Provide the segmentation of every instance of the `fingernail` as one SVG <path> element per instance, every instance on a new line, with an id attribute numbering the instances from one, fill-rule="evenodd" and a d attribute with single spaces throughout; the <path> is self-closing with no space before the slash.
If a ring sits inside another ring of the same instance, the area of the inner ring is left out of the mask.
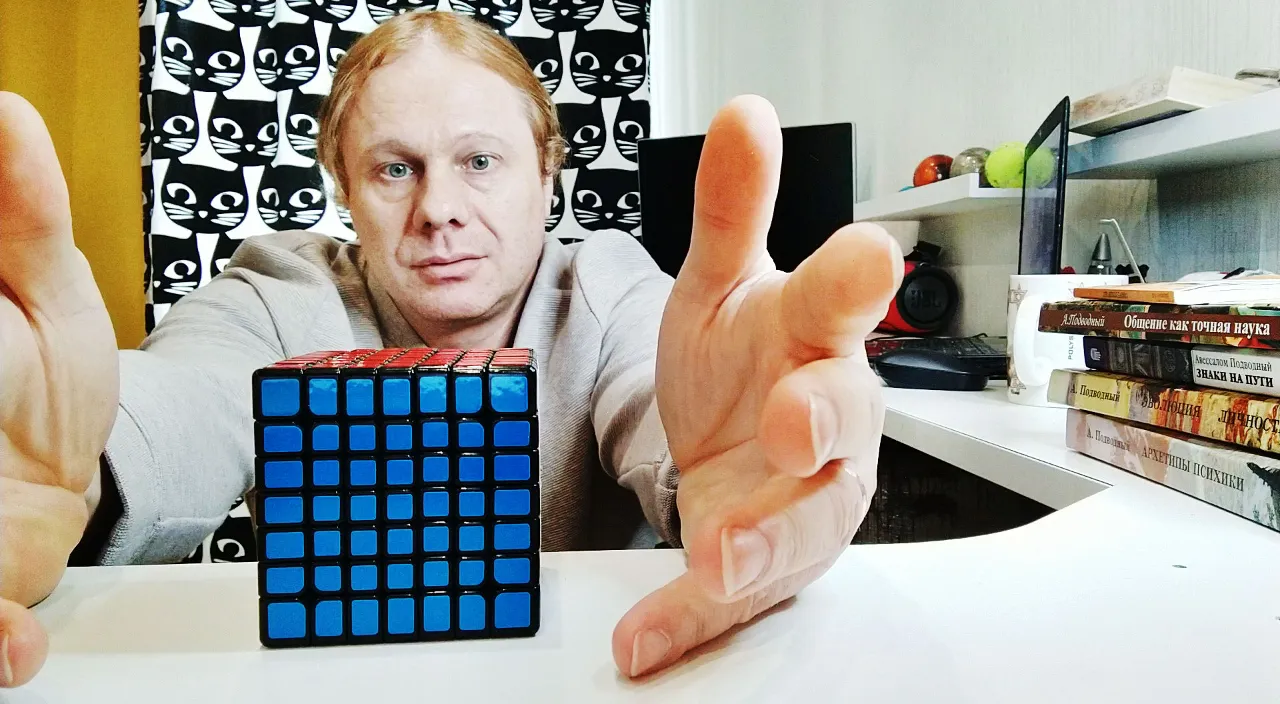
<path id="1" fill-rule="evenodd" d="M 731 597 L 756 580 L 764 571 L 769 560 L 770 547 L 768 542 L 758 530 L 750 529 L 725 529 L 722 533 L 722 569 L 726 596 Z"/>
<path id="2" fill-rule="evenodd" d="M 830 460 L 837 434 L 837 422 L 834 408 L 827 398 L 817 395 L 810 395 L 808 399 L 812 445 L 816 461 L 823 463 Z"/>
<path id="3" fill-rule="evenodd" d="M 670 651 L 672 644 L 668 636 L 660 630 L 644 630 L 636 634 L 633 643 L 633 653 L 630 676 L 635 677 L 652 668 L 664 659 Z"/>
<path id="4" fill-rule="evenodd" d="M 2 672 L 0 672 L 0 686 L 7 687 L 11 686 L 14 680 L 13 672 L 9 656 L 9 634 L 6 632 L 0 640 L 0 663 L 2 667 Z"/>

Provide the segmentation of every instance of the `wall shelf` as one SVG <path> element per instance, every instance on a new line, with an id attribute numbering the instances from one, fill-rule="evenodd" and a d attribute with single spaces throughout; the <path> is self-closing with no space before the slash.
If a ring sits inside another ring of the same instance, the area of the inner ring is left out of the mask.
<path id="1" fill-rule="evenodd" d="M 1163 175 L 1193 172 L 1280 158 L 1280 88 L 1270 91 L 1082 142 L 1069 146 L 1068 178 L 1094 179 L 1152 179 Z"/>
<path id="2" fill-rule="evenodd" d="M 1003 207 L 1019 206 L 1021 199 L 1021 189 L 980 188 L 978 174 L 971 173 L 918 188 L 914 188 L 858 203 L 854 206 L 854 221 L 915 221 Z"/>

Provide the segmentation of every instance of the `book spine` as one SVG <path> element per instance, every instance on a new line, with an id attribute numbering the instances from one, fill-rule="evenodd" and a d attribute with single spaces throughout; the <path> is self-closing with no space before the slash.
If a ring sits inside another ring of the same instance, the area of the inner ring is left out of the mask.
<path id="1" fill-rule="evenodd" d="M 1208 347 L 1195 347 L 1190 351 L 1191 365 L 1195 384 L 1250 394 L 1270 396 L 1280 396 L 1280 353 Z"/>
<path id="2" fill-rule="evenodd" d="M 1191 347 L 1178 343 L 1154 342 L 1142 340 L 1116 339 L 1090 336 L 1084 338 L 1085 362 L 1087 367 L 1094 370 L 1161 380 L 1173 383 L 1187 385 L 1194 383 Z"/>
<path id="3" fill-rule="evenodd" d="M 1280 452 L 1280 399 L 1267 398 L 1208 388 L 1184 388 L 1164 383 L 1100 372 L 1085 372 L 1069 370 L 1054 370 L 1048 390 L 1049 400 L 1071 407 L 1268 452 Z"/>
<path id="4" fill-rule="evenodd" d="M 1067 413 L 1066 441 L 1069 448 L 1191 496 L 1275 530 L 1280 530 L 1280 460 L 1177 434 L 1160 431 L 1071 409 Z"/>
<path id="5" fill-rule="evenodd" d="M 1180 343 L 1096 337 L 1084 337 L 1085 365 L 1092 370 L 1158 380 L 1180 385 L 1195 385 L 1266 396 L 1280 396 L 1280 352 L 1204 346 L 1194 347 Z"/>
<path id="6" fill-rule="evenodd" d="M 1242 347 L 1271 348 L 1280 347 L 1280 321 L 1271 316 L 1218 313 L 1198 313 L 1182 311 L 1152 311 L 1142 304 L 1112 303 L 1112 307 L 1063 306 L 1051 303 L 1043 305 L 1039 319 L 1039 330 L 1045 332 L 1098 336 L 1128 339 L 1140 339 Z M 1123 310 L 1127 306 L 1138 310 Z"/>

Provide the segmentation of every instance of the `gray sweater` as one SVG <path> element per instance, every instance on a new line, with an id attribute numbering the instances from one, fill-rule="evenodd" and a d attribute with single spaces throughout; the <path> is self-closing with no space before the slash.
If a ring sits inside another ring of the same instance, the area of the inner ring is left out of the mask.
<path id="1" fill-rule="evenodd" d="M 251 395 L 252 371 L 275 361 L 314 350 L 425 346 L 378 283 L 366 276 L 358 245 L 307 232 L 286 232 L 245 239 L 222 274 L 175 305 L 138 350 L 120 351 L 121 395 L 118 415 L 105 454 L 124 509 L 98 561 L 109 564 L 179 561 L 222 522 L 229 507 L 253 485 L 254 441 Z M 656 343 L 661 316 L 672 284 L 632 236 L 600 232 L 583 242 L 567 246 L 549 237 L 515 333 L 514 346 L 532 348 L 537 353 L 541 475 L 542 547 L 546 550 L 622 547 L 642 523 L 635 502 L 662 539 L 679 541 L 674 495 L 679 474 L 672 464 L 654 398 Z"/>

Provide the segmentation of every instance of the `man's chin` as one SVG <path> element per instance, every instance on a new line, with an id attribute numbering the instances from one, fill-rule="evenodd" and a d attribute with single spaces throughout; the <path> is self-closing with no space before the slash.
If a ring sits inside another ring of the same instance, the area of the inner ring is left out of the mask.
<path id="1" fill-rule="evenodd" d="M 474 280 L 444 283 L 428 287 L 417 286 L 411 295 L 406 297 L 415 310 L 416 315 L 411 317 L 424 318 L 440 322 L 451 321 L 461 322 L 484 319 L 490 316 L 497 303 L 488 287 L 478 285 Z"/>

